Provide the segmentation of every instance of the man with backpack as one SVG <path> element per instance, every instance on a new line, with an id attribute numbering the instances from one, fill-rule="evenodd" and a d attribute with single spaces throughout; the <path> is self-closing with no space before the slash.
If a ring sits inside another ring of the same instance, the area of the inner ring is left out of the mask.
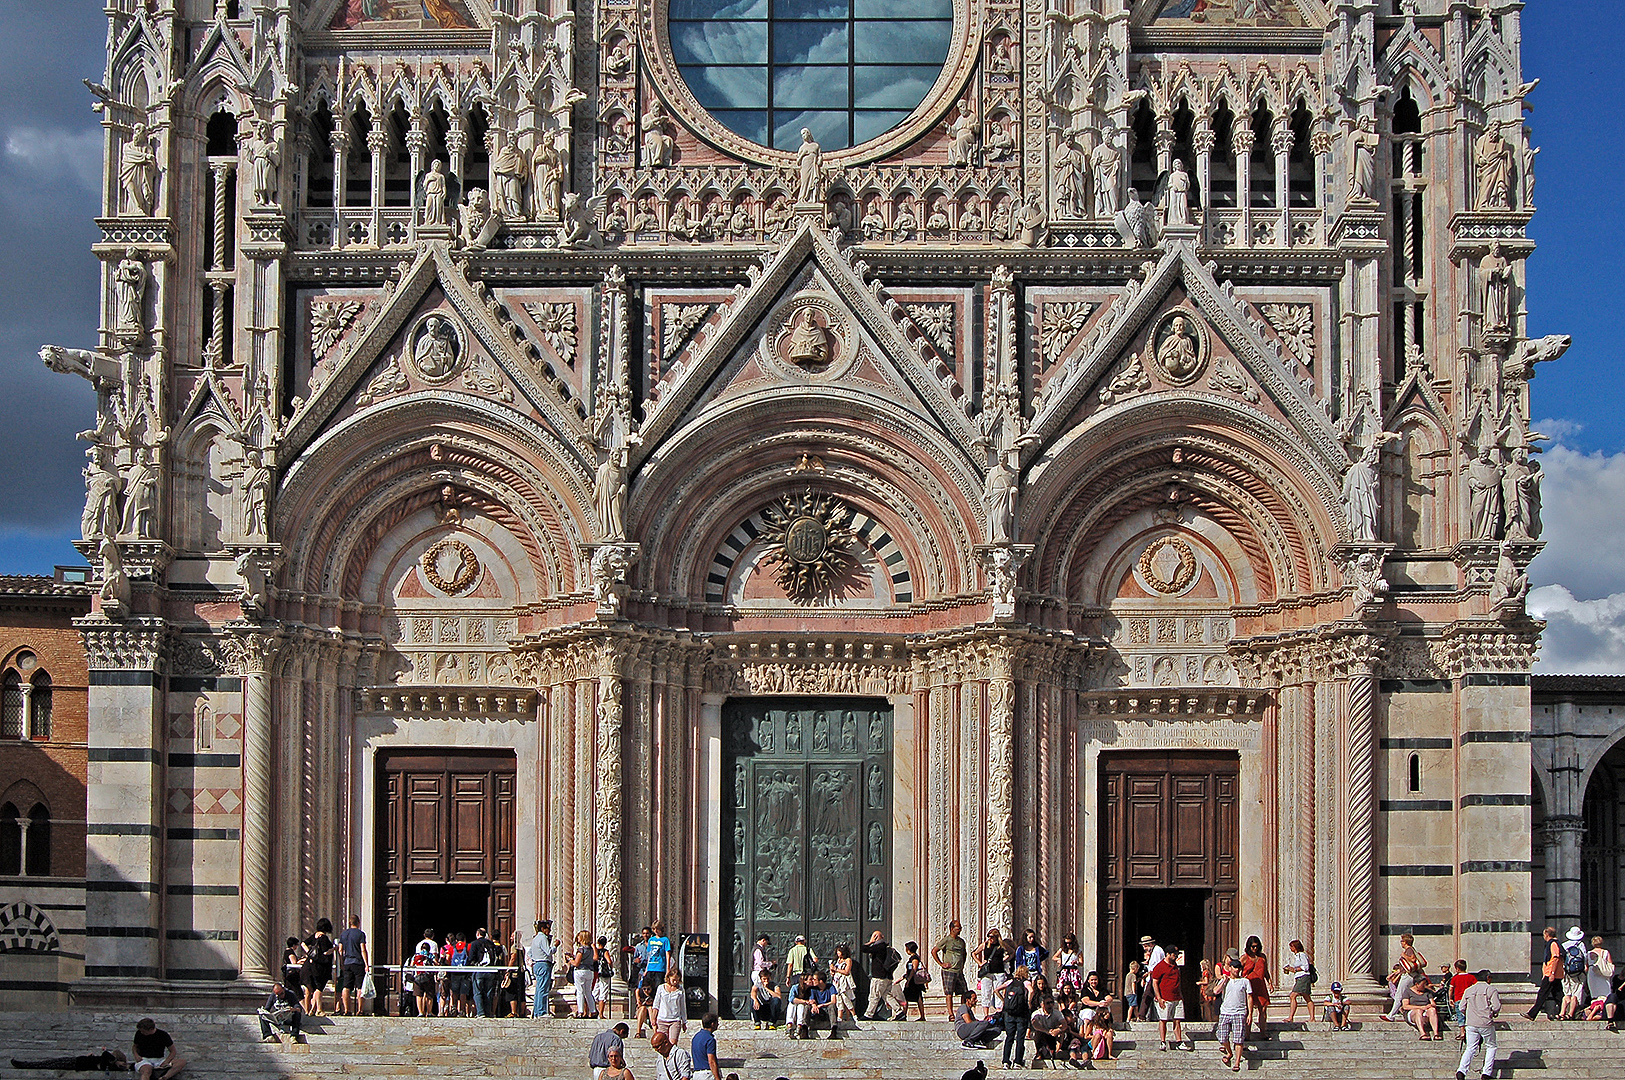
<path id="1" fill-rule="evenodd" d="M 469 950 L 469 966 L 478 969 L 489 969 L 501 966 L 503 958 L 501 949 L 488 935 L 487 928 L 479 928 Z M 490 997 L 495 984 L 496 972 L 489 970 L 476 970 L 472 978 L 472 987 L 476 1017 L 484 1018 L 490 1015 Z"/>
<path id="2" fill-rule="evenodd" d="M 1579 926 L 1573 926 L 1567 931 L 1562 949 L 1562 1002 L 1558 1020 L 1579 1019 L 1586 996 L 1587 984 L 1585 975 L 1589 962 L 1585 946 L 1585 935 Z"/>
<path id="3" fill-rule="evenodd" d="M 896 972 L 902 961 L 902 957 L 884 937 L 881 931 L 875 930 L 863 950 L 869 959 L 870 980 L 867 1012 L 863 1019 L 877 1019 L 880 1007 L 887 997 L 892 999 L 888 1006 L 888 1016 L 894 1018 L 902 1016 L 904 1008 L 902 989 L 896 982 Z"/>

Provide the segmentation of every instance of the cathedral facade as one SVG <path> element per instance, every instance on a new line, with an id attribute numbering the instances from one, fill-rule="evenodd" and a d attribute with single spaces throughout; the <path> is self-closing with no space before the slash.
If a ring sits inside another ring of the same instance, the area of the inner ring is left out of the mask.
<path id="1" fill-rule="evenodd" d="M 1250 936 L 1307 942 L 1323 977 L 1374 989 L 1403 931 L 1429 951 L 1527 979 L 1530 925 L 1530 672 L 1540 632 L 1522 606 L 1541 523 L 1527 380 L 1567 339 L 1526 339 L 1522 281 L 1533 187 L 1515 0 L 109 0 L 108 69 L 91 86 L 106 133 L 101 339 L 41 355 L 96 388 L 81 548 L 96 568 L 94 611 L 77 621 L 90 662 L 83 1000 L 224 995 L 268 980 L 285 936 L 358 913 L 381 961 L 397 960 L 423 928 L 525 930 L 536 917 L 617 940 L 649 921 L 708 936 L 719 1004 L 738 1010 L 749 943 L 807 934 L 821 955 L 871 934 L 934 943 L 948 923 L 1078 938 L 1097 967 L 1119 974 L 1145 932 L 1212 956 Z"/>

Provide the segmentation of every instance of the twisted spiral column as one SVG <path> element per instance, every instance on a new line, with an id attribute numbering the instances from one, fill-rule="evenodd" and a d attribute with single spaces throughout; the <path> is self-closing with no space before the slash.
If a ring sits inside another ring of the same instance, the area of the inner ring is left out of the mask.
<path id="1" fill-rule="evenodd" d="M 989 711 L 988 723 L 989 759 L 987 787 L 989 819 L 987 878 L 987 925 L 1013 933 L 1013 757 L 1015 689 L 1009 648 L 1000 646 L 990 650 L 988 675 Z"/>
<path id="2" fill-rule="evenodd" d="M 1374 786 L 1374 710 L 1376 679 L 1373 669 L 1361 666 L 1352 670 L 1349 677 L 1346 734 L 1346 816 L 1345 908 L 1347 932 L 1346 964 L 1348 976 L 1374 974 L 1374 927 L 1373 920 L 1375 791 Z"/>
<path id="3" fill-rule="evenodd" d="M 281 642 L 272 635 L 247 631 L 231 639 L 243 680 L 243 788 L 241 846 L 241 884 L 242 932 L 240 968 L 242 979 L 255 983 L 269 983 L 271 976 L 270 877 L 272 813 L 272 696 L 268 668 Z"/>
<path id="4" fill-rule="evenodd" d="M 622 732 L 624 713 L 622 698 L 623 680 L 616 666 L 600 675 L 598 682 L 596 792 L 595 924 L 598 933 L 608 938 L 612 949 L 619 947 L 622 900 Z"/>

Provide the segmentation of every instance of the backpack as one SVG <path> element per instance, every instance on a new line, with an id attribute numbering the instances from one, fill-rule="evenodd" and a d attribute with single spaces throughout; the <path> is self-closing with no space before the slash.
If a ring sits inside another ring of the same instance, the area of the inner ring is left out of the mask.
<path id="1" fill-rule="evenodd" d="M 1307 965 L 1306 975 L 1312 987 L 1318 980 L 1318 973 L 1312 960 Z"/>
<path id="2" fill-rule="evenodd" d="M 448 966 L 467 966 L 469 962 L 469 954 L 466 944 L 459 942 L 454 948 L 451 953 Z"/>
<path id="3" fill-rule="evenodd" d="M 1572 976 L 1576 976 L 1585 972 L 1587 965 L 1586 955 L 1577 943 L 1570 943 L 1564 947 L 1563 969 L 1565 974 Z"/>

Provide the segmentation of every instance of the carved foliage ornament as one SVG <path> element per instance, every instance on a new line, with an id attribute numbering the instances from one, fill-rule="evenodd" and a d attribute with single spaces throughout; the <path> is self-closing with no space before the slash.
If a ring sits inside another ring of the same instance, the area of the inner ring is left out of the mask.
<path id="1" fill-rule="evenodd" d="M 829 597 L 855 561 L 849 550 L 855 539 L 849 527 L 852 511 L 832 496 L 815 493 L 809 489 L 799 496 L 786 496 L 764 510 L 766 552 L 765 561 L 775 568 L 775 579 L 790 600 L 803 604 L 810 604 Z"/>
<path id="2" fill-rule="evenodd" d="M 1143 551 L 1137 565 L 1140 578 L 1155 591 L 1164 595 L 1176 595 L 1188 589 L 1196 577 L 1197 559 L 1189 544 L 1177 537 L 1165 536 L 1152 541 Z"/>
<path id="3" fill-rule="evenodd" d="M 437 542 L 424 552 L 420 560 L 420 565 L 424 578 L 436 589 L 448 595 L 455 596 L 468 590 L 478 578 L 481 568 L 478 558 L 468 545 L 454 538 L 447 538 Z"/>

